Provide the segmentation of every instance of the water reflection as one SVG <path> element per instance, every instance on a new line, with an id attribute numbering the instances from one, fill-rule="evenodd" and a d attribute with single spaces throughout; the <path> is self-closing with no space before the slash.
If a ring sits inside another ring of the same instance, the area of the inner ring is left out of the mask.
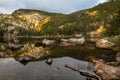
<path id="1" fill-rule="evenodd" d="M 87 77 L 84 76 L 79 74 L 78 72 L 75 72 L 64 67 L 66 63 L 67 64 L 71 64 L 70 65 L 78 68 L 79 69 L 80 69 L 93 72 L 93 65 L 90 61 L 93 59 L 102 59 L 105 61 L 114 61 L 115 54 L 114 53 L 112 50 L 108 50 L 96 48 L 94 44 L 92 43 L 86 43 L 85 45 L 79 46 L 75 46 L 67 47 L 59 46 L 60 43 L 59 42 L 60 39 L 55 39 L 57 43 L 51 46 L 45 46 L 41 45 L 42 46 L 37 45 L 36 47 L 36 41 L 40 42 L 40 44 L 43 39 L 25 38 L 14 38 L 9 40 L 7 40 L 1 39 L 0 46 L 0 79 L 3 80 L 86 80 Z M 50 65 L 46 64 L 46 60 L 44 59 L 52 59 L 52 65 Z M 112 56 L 109 56 L 110 55 Z M 81 61 L 82 60 L 84 61 Z"/>
<path id="2" fill-rule="evenodd" d="M 86 44 L 81 46 L 77 46 L 67 47 L 59 46 L 60 42 L 59 44 L 60 39 L 54 39 L 56 40 L 56 44 L 51 46 L 42 46 L 44 45 L 39 46 L 37 45 L 36 47 L 36 42 L 40 42 L 44 39 L 27 38 L 16 38 L 12 40 L 6 40 L 2 39 L 0 43 L 0 57 L 10 58 L 14 58 L 18 61 L 19 61 L 24 64 L 26 64 L 30 61 L 37 61 L 46 59 L 50 57 L 54 58 L 63 57 L 67 56 L 73 58 L 80 60 L 91 61 L 93 59 L 103 59 L 105 61 L 114 61 L 115 53 L 111 50 L 100 49 L 96 47 L 95 46 L 93 43 L 86 43 Z M 109 56 L 110 55 L 112 56 Z"/>
<path id="3" fill-rule="evenodd" d="M 92 68 L 93 64 L 91 63 L 90 63 L 83 61 L 78 60 L 70 58 L 71 57 L 65 57 L 61 58 L 54 58 L 53 60 L 53 64 L 50 66 L 46 64 L 44 60 L 42 61 L 35 62 L 31 62 L 29 63 L 25 66 L 16 61 L 15 59 L 11 58 L 4 58 L 6 59 L 2 58 L 0 60 L 0 79 L 3 80 L 86 80 L 86 77 L 81 75 L 77 72 L 71 70 L 64 67 L 66 63 L 67 64 L 70 64 L 72 66 L 78 67 L 78 68 L 83 70 L 90 71 L 92 72 L 93 70 L 93 66 Z M 88 64 L 91 68 L 92 69 L 88 69 Z"/>

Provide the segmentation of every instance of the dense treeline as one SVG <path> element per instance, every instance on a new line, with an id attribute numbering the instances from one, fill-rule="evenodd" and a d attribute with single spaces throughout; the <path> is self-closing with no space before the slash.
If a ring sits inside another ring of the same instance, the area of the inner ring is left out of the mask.
<path id="1" fill-rule="evenodd" d="M 119 9 L 117 14 L 114 19 L 110 22 L 111 26 L 112 27 L 106 28 L 106 35 L 111 36 L 120 35 L 120 7 L 119 5 Z"/>

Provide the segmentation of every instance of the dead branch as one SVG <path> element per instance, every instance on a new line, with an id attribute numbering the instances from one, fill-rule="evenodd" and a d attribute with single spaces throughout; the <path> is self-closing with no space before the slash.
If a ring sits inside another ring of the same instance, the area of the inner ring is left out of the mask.
<path id="1" fill-rule="evenodd" d="M 66 64 L 65 67 L 78 72 L 83 75 L 86 76 L 90 77 L 95 78 L 98 80 L 102 80 L 102 78 L 94 73 L 83 70 L 81 70 L 79 69 Z"/>

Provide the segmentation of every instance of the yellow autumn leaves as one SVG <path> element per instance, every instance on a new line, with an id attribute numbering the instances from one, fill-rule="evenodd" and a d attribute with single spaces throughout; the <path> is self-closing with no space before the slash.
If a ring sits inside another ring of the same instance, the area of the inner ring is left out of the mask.
<path id="1" fill-rule="evenodd" d="M 30 22 L 30 23 L 34 24 L 34 29 L 37 31 L 41 31 L 43 27 L 43 25 L 49 22 L 50 21 L 50 17 L 45 17 L 44 15 L 44 19 L 39 21 L 40 20 L 37 20 L 31 19 L 29 15 L 19 15 L 18 17 L 23 20 L 26 21 Z M 36 16 L 39 17 L 40 15 L 36 13 L 32 16 Z"/>
<path id="2" fill-rule="evenodd" d="M 105 30 L 104 26 L 101 25 L 96 31 L 92 31 L 91 34 L 94 35 L 100 34 L 105 31 Z"/>
<path id="3" fill-rule="evenodd" d="M 30 44 L 28 43 L 24 45 L 24 49 L 23 47 L 20 51 L 17 51 L 20 53 L 12 53 L 14 52 L 10 53 L 7 53 L 5 56 L 5 57 L 10 58 L 11 57 L 18 58 L 22 58 L 27 55 L 27 56 L 31 56 L 35 58 L 36 60 L 39 59 L 40 59 L 51 54 L 51 51 L 47 49 L 45 49 L 41 46 L 39 47 L 35 47 L 34 44 Z"/>
<path id="4" fill-rule="evenodd" d="M 36 31 L 41 31 L 43 27 L 43 25 L 49 22 L 50 18 L 51 17 L 48 17 L 44 19 L 45 20 L 40 21 L 38 25 L 36 27 Z"/>
<path id="5" fill-rule="evenodd" d="M 88 14 L 86 15 L 93 16 L 97 16 L 98 12 L 97 10 L 93 10 L 95 11 L 87 12 L 89 11 L 85 12 Z"/>

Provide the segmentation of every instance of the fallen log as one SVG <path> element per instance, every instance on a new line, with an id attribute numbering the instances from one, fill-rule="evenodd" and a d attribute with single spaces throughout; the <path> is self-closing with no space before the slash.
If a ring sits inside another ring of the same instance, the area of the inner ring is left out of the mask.
<path id="1" fill-rule="evenodd" d="M 71 66 L 66 64 L 65 67 L 78 72 L 83 75 L 86 76 L 94 78 L 98 80 L 103 80 L 101 77 L 94 73 L 83 70 L 77 69 L 79 68 L 73 67 Z"/>

